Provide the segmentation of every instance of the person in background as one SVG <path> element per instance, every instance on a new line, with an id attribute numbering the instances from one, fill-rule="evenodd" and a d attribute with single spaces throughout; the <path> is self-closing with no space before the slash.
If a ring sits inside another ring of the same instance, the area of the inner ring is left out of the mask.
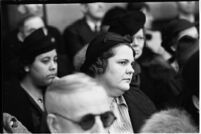
<path id="1" fill-rule="evenodd" d="M 17 80 L 16 79 L 12 81 L 8 82 L 3 85 L 3 112 L 8 113 L 14 116 L 32 133 L 49 132 L 45 121 L 44 104 L 43 97 L 47 86 L 56 78 L 57 74 L 57 60 L 56 43 L 55 38 L 48 34 L 44 28 L 40 28 L 32 33 L 27 37 L 25 39 L 22 44 L 20 51 L 19 65 L 18 76 L 19 76 Z"/>
<path id="2" fill-rule="evenodd" d="M 179 39 L 180 39 L 184 36 L 186 36 L 186 35 L 196 39 L 198 39 L 198 32 L 194 24 L 186 20 L 182 19 L 177 19 L 172 21 L 171 21 L 163 28 L 162 33 L 162 48 L 163 46 L 165 50 L 164 53 L 160 56 L 163 56 L 165 60 L 167 60 L 169 64 L 173 67 L 176 72 L 178 72 L 179 68 L 178 69 L 178 64 L 175 60 L 175 53 L 177 49 L 178 45 L 177 46 Z"/>
<path id="3" fill-rule="evenodd" d="M 5 81 L 9 81 L 9 80 L 17 77 L 17 73 L 16 71 L 18 67 L 18 63 L 17 62 L 20 54 L 20 50 L 22 45 L 22 43 L 26 37 L 36 30 L 40 28 L 45 27 L 48 33 L 52 35 L 57 43 L 56 50 L 57 48 L 58 58 L 58 76 L 62 76 L 71 73 L 72 69 L 72 65 L 69 62 L 69 60 L 63 48 L 63 39 L 59 31 L 54 27 L 45 24 L 43 19 L 37 14 L 32 13 L 28 12 L 29 13 L 25 13 L 17 28 L 10 32 L 8 36 L 4 39 L 3 39 L 2 43 L 4 51 L 3 52 L 3 73 L 3 80 Z M 25 6 L 26 4 L 24 5 L 18 5 L 21 6 Z"/>
<path id="4" fill-rule="evenodd" d="M 173 108 L 169 108 L 161 111 L 157 113 L 153 114 L 151 118 L 147 120 L 141 129 L 140 133 L 199 133 L 199 51 L 197 51 L 191 56 L 185 64 L 182 71 L 183 85 L 183 89 L 181 94 L 177 99 L 177 103 Z"/>
<path id="5" fill-rule="evenodd" d="M 74 57 L 77 53 L 80 50 L 94 38 L 101 29 L 102 18 L 103 18 L 106 11 L 106 7 L 105 3 L 99 2 L 95 2 L 97 3 L 91 3 L 81 4 L 83 11 L 84 17 L 76 21 L 65 29 L 63 33 L 63 37 L 64 37 L 66 53 L 67 53 L 71 62 L 73 63 Z"/>
<path id="6" fill-rule="evenodd" d="M 52 134 L 53 133 L 107 133 L 111 125 L 115 122 L 116 118 L 113 113 L 110 109 L 110 107 L 108 103 L 108 99 L 107 94 L 104 88 L 96 81 L 92 78 L 82 73 L 76 73 L 74 74 L 68 75 L 54 81 L 47 89 L 45 96 L 45 104 L 47 115 L 47 120 L 48 126 Z"/>
<path id="7" fill-rule="evenodd" d="M 178 14 L 177 18 L 180 19 L 184 19 L 192 23 L 195 23 L 196 19 L 195 18 L 195 10 L 196 2 L 194 1 L 178 1 L 180 2 L 176 2 Z"/>
<path id="8" fill-rule="evenodd" d="M 5 52 L 3 52 L 3 59 L 4 63 L 5 75 L 4 73 L 3 78 L 6 82 L 7 81 L 11 79 L 15 76 L 17 76 L 17 71 L 16 73 L 18 63 L 17 62 L 20 54 L 20 50 L 22 45 L 22 43 L 26 37 L 30 35 L 31 33 L 37 29 L 44 27 L 45 25 L 42 19 L 39 17 L 35 15 L 26 15 L 19 23 L 19 24 L 18 28 L 9 33 L 9 37 L 8 35 L 7 38 L 3 39 L 2 44 L 4 48 L 5 46 Z"/>
<path id="9" fill-rule="evenodd" d="M 146 47 L 147 47 L 154 53 L 158 54 L 163 53 L 164 50 L 162 46 L 161 48 L 162 37 L 161 39 L 161 32 L 158 30 L 154 28 L 154 23 L 153 25 L 154 20 L 155 20 L 153 15 L 152 14 L 149 4 L 148 4 L 145 2 L 134 2 L 132 3 L 128 3 L 126 9 L 129 11 L 139 11 L 143 12 L 146 18 L 145 25 L 144 23 L 144 28 L 146 40 Z"/>
<path id="10" fill-rule="evenodd" d="M 179 68 L 179 72 L 181 72 L 183 68 L 184 65 L 189 58 L 190 57 L 198 50 L 199 50 L 199 40 L 191 37 L 187 35 L 185 36 L 184 36 L 178 40 L 177 47 L 175 54 L 175 59 L 178 64 Z"/>

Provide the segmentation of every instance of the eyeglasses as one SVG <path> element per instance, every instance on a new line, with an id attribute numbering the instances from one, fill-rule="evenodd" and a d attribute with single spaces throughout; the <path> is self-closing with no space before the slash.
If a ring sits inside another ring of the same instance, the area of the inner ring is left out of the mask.
<path id="1" fill-rule="evenodd" d="M 57 113 L 52 113 L 54 114 L 61 117 L 74 123 L 79 125 L 83 130 L 88 130 L 92 128 L 94 126 L 95 122 L 95 118 L 96 116 L 100 116 L 101 120 L 103 124 L 104 128 L 110 127 L 116 119 L 116 118 L 113 112 L 111 111 L 107 111 L 107 112 L 100 114 L 88 114 L 83 116 L 80 121 L 75 121 L 67 117 Z"/>

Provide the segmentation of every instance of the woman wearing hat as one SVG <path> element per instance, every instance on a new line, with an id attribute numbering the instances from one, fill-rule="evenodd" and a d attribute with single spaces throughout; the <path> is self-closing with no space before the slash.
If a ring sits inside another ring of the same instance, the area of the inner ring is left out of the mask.
<path id="1" fill-rule="evenodd" d="M 129 114 L 129 108 L 123 96 L 124 93 L 130 89 L 130 84 L 134 71 L 132 67 L 134 60 L 135 53 L 130 45 L 131 39 L 117 35 L 113 33 L 101 33 L 92 40 L 89 45 L 86 52 L 86 58 L 84 63 L 81 68 L 81 71 L 95 78 L 104 86 L 109 97 L 108 101 L 111 106 L 111 110 L 113 110 L 118 120 L 113 124 L 109 130 L 109 132 L 115 133 L 130 132 L 134 132 L 131 122 L 131 118 Z"/>
<path id="2" fill-rule="evenodd" d="M 3 112 L 6 112 L 14 116 L 31 132 L 48 132 L 45 121 L 43 101 L 43 95 L 45 91 L 47 86 L 54 80 L 57 74 L 57 56 L 55 40 L 52 36 L 50 36 L 44 28 L 40 28 L 27 37 L 24 41 L 21 48 L 20 58 L 19 61 L 21 68 L 19 68 L 19 80 L 13 81 L 4 85 L 3 106 Z"/>
<path id="3" fill-rule="evenodd" d="M 151 99 L 154 103 L 158 110 L 164 108 L 175 95 L 178 95 L 178 91 L 180 90 L 180 86 L 179 86 L 174 78 L 176 74 L 176 73 L 171 67 L 164 59 L 162 56 L 158 55 L 153 52 L 147 47 L 146 42 L 144 28 L 144 24 L 146 19 L 144 14 L 142 12 L 138 11 L 131 11 L 133 12 L 128 12 L 123 15 L 114 21 L 110 26 L 109 31 L 114 32 L 123 36 L 129 35 L 133 37 L 133 39 L 132 46 L 136 53 L 135 60 L 136 60 L 134 68 L 135 68 L 136 72 L 131 83 L 131 85 L 137 85 L 139 89 L 143 91 L 142 94 L 146 94 L 149 98 L 145 99 L 147 100 Z M 145 112 L 146 110 L 147 115 L 151 115 L 153 112 L 148 112 L 144 106 Z M 144 116 L 147 118 L 150 116 Z M 153 103 L 152 105 L 152 110 L 153 108 Z"/>

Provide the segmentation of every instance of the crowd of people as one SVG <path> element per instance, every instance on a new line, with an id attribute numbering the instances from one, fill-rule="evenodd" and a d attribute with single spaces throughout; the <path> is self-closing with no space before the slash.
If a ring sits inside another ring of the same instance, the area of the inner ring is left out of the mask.
<path id="1" fill-rule="evenodd" d="M 69 25 L 61 34 L 56 27 L 45 24 L 44 20 L 38 10 L 33 10 L 33 4 L 25 4 L 19 5 L 19 11 L 26 14 L 20 22 L 18 28 L 10 32 L 10 36 L 3 38 L 2 44 L 4 49 L 3 58 L 3 74 L 2 78 L 3 82 L 2 90 L 3 94 L 3 133 L 199 133 L 199 22 L 194 14 L 194 10 L 195 2 L 183 2 L 176 2 L 178 9 L 178 16 L 165 24 L 160 28 L 155 28 L 153 23 L 154 19 L 149 5 L 144 2 L 139 2 L 129 3 L 124 7 L 116 6 L 106 10 L 106 3 L 100 2 L 79 4 L 83 7 L 83 17 Z"/>

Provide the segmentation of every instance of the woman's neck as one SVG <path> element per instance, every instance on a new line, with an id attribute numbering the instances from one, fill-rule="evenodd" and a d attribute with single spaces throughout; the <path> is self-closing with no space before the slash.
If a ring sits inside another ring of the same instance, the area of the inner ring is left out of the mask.
<path id="1" fill-rule="evenodd" d="M 35 85 L 31 79 L 29 78 L 31 77 L 26 77 L 20 82 L 22 83 L 20 83 L 23 88 L 33 99 L 39 106 L 42 110 L 44 109 L 43 104 L 43 91 L 42 87 Z"/>

